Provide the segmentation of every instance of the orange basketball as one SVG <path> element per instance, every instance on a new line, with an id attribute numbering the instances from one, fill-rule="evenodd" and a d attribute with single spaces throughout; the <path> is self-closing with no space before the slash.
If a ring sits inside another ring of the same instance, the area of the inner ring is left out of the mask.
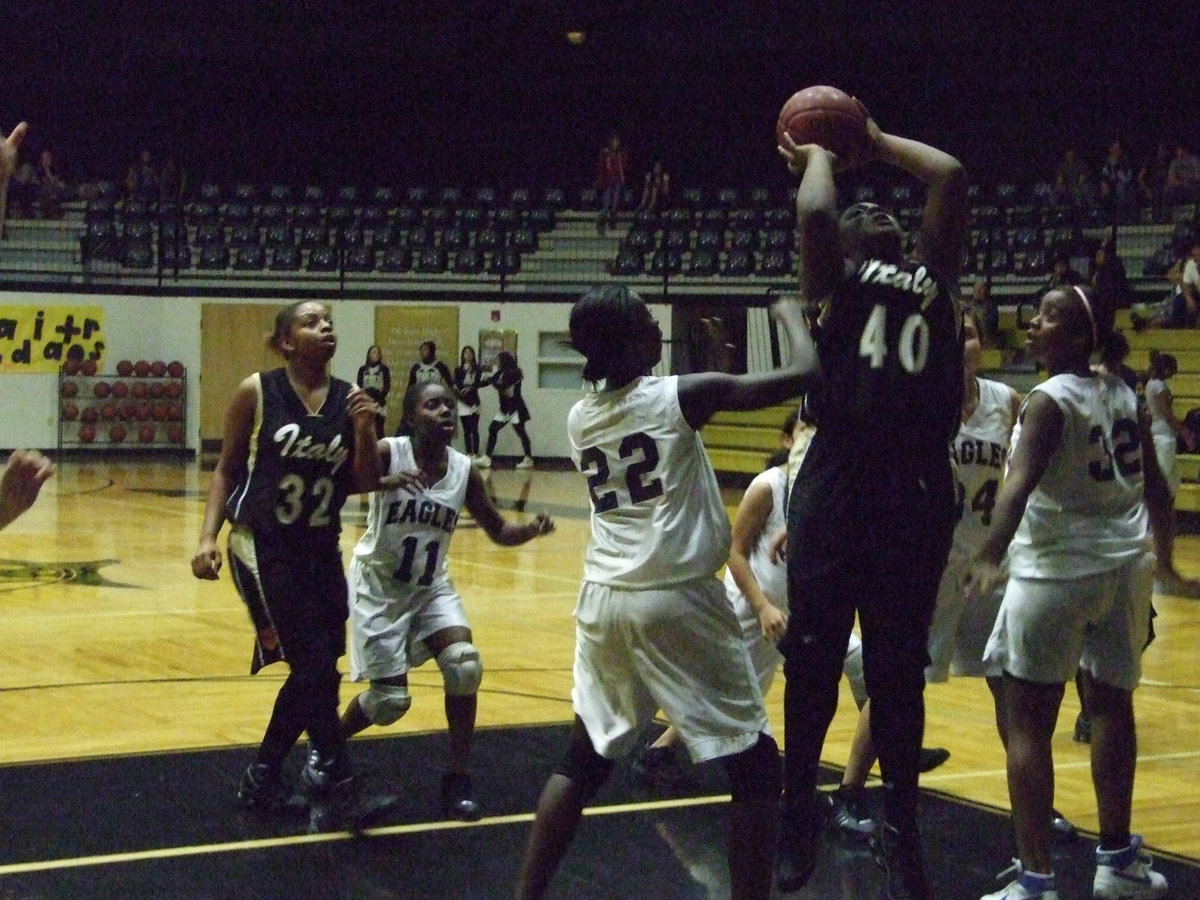
<path id="1" fill-rule="evenodd" d="M 90 377 L 95 375 L 98 370 L 98 366 L 95 360 L 87 359 L 82 362 L 80 366 L 80 372 L 84 375 Z"/>
<path id="2" fill-rule="evenodd" d="M 112 386 L 112 396 L 118 399 L 122 399 L 126 397 L 130 391 L 127 383 L 122 381 L 116 381 Z"/>
<path id="3" fill-rule="evenodd" d="M 183 376 L 185 372 L 185 368 L 182 362 L 177 360 L 174 360 L 167 364 L 167 374 L 175 378 L 179 378 Z"/>
<path id="4" fill-rule="evenodd" d="M 792 95 L 783 105 L 776 123 L 776 140 L 780 141 L 785 131 L 798 144 L 816 144 L 834 153 L 838 159 L 839 167 L 849 167 L 859 164 L 870 157 L 872 145 L 867 133 L 868 112 L 860 101 L 838 88 L 820 85 L 806 88 Z"/>
<path id="5" fill-rule="evenodd" d="M 95 440 L 96 436 L 96 430 L 94 426 L 89 424 L 80 425 L 78 432 L 78 438 L 80 442 L 89 443 Z"/>
<path id="6" fill-rule="evenodd" d="M 62 408 L 62 416 L 64 420 L 72 421 L 78 419 L 80 414 L 79 406 L 72 402 L 66 402 Z"/>
<path id="7" fill-rule="evenodd" d="M 109 439 L 114 443 L 121 443 L 127 438 L 127 430 L 123 425 L 115 424 L 109 430 Z"/>
<path id="8" fill-rule="evenodd" d="M 77 396 L 79 392 L 79 386 L 77 382 L 73 381 L 64 381 L 62 384 L 61 391 L 63 396 L 68 398 Z"/>
<path id="9" fill-rule="evenodd" d="M 127 377 L 133 374 L 134 367 L 133 362 L 127 359 L 125 359 L 118 362 L 116 368 L 117 373 L 122 376 Z"/>
<path id="10" fill-rule="evenodd" d="M 144 360 L 139 360 L 134 365 L 134 373 L 139 377 L 147 377 L 150 373 L 150 363 Z"/>
<path id="11" fill-rule="evenodd" d="M 156 428 L 154 425 L 146 424 L 140 427 L 138 431 L 138 440 L 142 443 L 150 443 L 154 441 L 156 434 Z"/>

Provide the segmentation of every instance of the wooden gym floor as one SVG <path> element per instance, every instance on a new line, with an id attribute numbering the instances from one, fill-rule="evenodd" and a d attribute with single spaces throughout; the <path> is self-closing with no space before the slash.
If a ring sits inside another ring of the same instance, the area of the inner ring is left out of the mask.
<path id="1" fill-rule="evenodd" d="M 248 676 L 251 631 L 227 573 L 216 584 L 192 579 L 190 568 L 209 478 L 195 462 L 117 457 L 63 462 L 34 508 L 0 536 L 0 897 L 505 897 L 540 785 L 562 748 L 563 725 L 569 721 L 574 603 L 588 528 L 583 480 L 571 472 L 495 470 L 488 480 L 505 514 L 520 518 L 545 509 L 557 519 L 557 533 L 517 549 L 497 548 L 465 520 L 450 552 L 452 574 L 466 603 L 485 665 L 474 768 L 487 818 L 478 827 L 439 822 L 431 802 L 444 745 L 440 674 L 431 665 L 415 672 L 413 709 L 397 726 L 371 730 L 354 743 L 355 758 L 392 771 L 407 792 L 407 824 L 382 828 L 378 845 L 244 822 L 232 799 L 237 778 L 260 738 L 283 672 Z M 1157 641 L 1146 651 L 1144 684 L 1137 694 L 1139 757 L 1134 824 L 1173 869 L 1179 897 L 1200 897 L 1200 682 L 1194 656 L 1200 641 L 1200 600 L 1157 595 Z M 628 791 L 622 779 L 598 800 L 605 814 L 589 817 L 553 896 L 699 896 L 721 897 L 719 845 L 724 791 L 719 774 L 700 772 L 689 797 L 653 797 Z M 951 760 L 924 778 L 927 847 L 946 897 L 979 896 L 1010 856 L 1004 762 L 986 689 L 979 681 L 960 679 L 929 687 L 926 745 L 950 748 Z M 1070 738 L 1078 701 L 1069 689 L 1055 742 L 1058 806 L 1087 834 L 1097 828 L 1086 747 Z M 870 865 L 847 856 L 824 863 L 819 881 L 795 897 L 874 897 L 877 883 L 846 874 Z M 853 702 L 845 689 L 823 755 L 832 768 L 844 762 L 854 723 Z M 1186 575 L 1200 576 L 1200 538 L 1184 534 L 1178 539 L 1177 562 Z M 357 497 L 344 510 L 343 548 L 348 554 L 365 524 Z M 772 721 L 782 739 L 781 677 L 767 700 Z M 1091 844 L 1082 840 L 1070 857 L 1083 873 Z M 415 872 L 406 886 L 387 874 L 407 865 Z M 967 850 L 955 843 L 974 828 L 980 831 Z M 360 688 L 344 681 L 343 702 Z"/>

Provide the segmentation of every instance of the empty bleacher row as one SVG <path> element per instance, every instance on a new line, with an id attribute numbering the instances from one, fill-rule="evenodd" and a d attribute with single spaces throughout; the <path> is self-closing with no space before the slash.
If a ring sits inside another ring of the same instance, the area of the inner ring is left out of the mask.
<path id="1" fill-rule="evenodd" d="M 514 192 L 506 206 L 496 206 L 495 193 L 477 192 L 470 198 L 445 188 L 430 206 L 428 192 L 410 188 L 401 201 L 390 188 L 377 188 L 360 201 L 355 188 L 343 188 L 330 198 L 320 188 L 308 188 L 296 197 L 288 186 L 272 186 L 262 198 L 253 186 L 241 184 L 224 197 L 218 185 L 204 185 L 195 201 L 178 204 L 156 204 L 102 194 L 87 202 L 81 245 L 82 264 L 109 263 L 132 269 L 197 269 L 201 270 L 346 272 L 513 274 L 520 269 L 522 255 L 537 252 L 540 235 L 554 228 L 558 197 L 548 191 L 534 206 L 531 195 Z"/>

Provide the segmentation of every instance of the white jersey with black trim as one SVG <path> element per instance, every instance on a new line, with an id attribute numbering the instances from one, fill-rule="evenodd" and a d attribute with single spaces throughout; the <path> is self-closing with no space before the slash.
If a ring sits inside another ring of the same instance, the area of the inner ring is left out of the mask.
<path id="1" fill-rule="evenodd" d="M 587 478 L 592 507 L 591 535 L 585 555 L 584 580 L 627 589 L 658 589 L 714 574 L 727 561 L 732 531 L 714 473 L 698 432 L 685 421 L 678 399 L 678 377 L 643 376 L 618 390 L 593 392 L 574 405 L 568 416 L 568 434 L 573 462 Z"/>
<path id="2" fill-rule="evenodd" d="M 1005 471 L 1014 421 L 1013 417 L 1012 390 L 1004 383 L 978 377 L 979 393 L 978 404 L 969 419 L 963 423 L 951 445 L 956 467 L 960 516 L 954 533 L 953 554 L 971 557 L 980 549 L 991 525 L 993 509 L 999 485 Z"/>
<path id="3" fill-rule="evenodd" d="M 1123 381 L 1115 376 L 1059 374 L 1033 388 L 1025 402 L 1036 393 L 1046 394 L 1062 411 L 1064 420 L 1061 443 L 1029 500 L 1009 550 L 1010 573 L 1022 578 L 1072 578 L 1109 571 L 1141 556 L 1148 549 L 1149 521 L 1143 498 L 1143 463 L 1136 396 Z M 1019 415 L 1012 442 L 1013 453 L 1019 444 L 1022 428 Z"/>
<path id="4" fill-rule="evenodd" d="M 768 552 L 772 539 L 786 528 L 786 496 L 788 484 L 788 466 L 775 466 L 761 473 L 754 478 L 747 490 L 763 484 L 769 487 L 772 497 L 772 506 L 749 556 L 750 569 L 756 581 L 766 597 L 777 607 L 787 611 L 787 578 L 786 563 L 772 563 Z M 727 571 L 724 581 L 727 594 L 741 622 L 758 622 L 758 617 L 734 578 L 732 572 Z"/>
<path id="5" fill-rule="evenodd" d="M 448 579 L 446 560 L 449 545 L 465 500 L 471 467 L 470 458 L 452 448 L 448 448 L 447 473 L 434 485 L 415 494 L 400 488 L 371 494 L 367 529 L 354 550 L 355 559 L 373 572 L 392 598 L 404 593 L 411 595 L 444 584 Z M 384 437 L 391 450 L 387 474 L 417 470 L 410 437 Z"/>

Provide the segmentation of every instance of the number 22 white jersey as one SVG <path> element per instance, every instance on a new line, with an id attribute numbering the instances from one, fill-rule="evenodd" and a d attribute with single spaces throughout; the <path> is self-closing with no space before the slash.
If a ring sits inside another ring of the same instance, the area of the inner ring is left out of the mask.
<path id="1" fill-rule="evenodd" d="M 685 420 L 678 400 L 678 377 L 644 376 L 617 390 L 593 392 L 577 403 L 568 415 L 568 434 L 573 462 L 586 477 L 592 506 L 590 539 L 585 556 L 584 580 L 627 589 L 661 588 L 712 575 L 727 561 L 732 531 L 716 479 L 699 434 Z"/>
<path id="2" fill-rule="evenodd" d="M 382 591 L 382 596 L 416 595 L 449 581 L 446 562 L 449 544 L 465 499 L 471 467 L 470 459 L 453 448 L 448 448 L 447 472 L 437 483 L 416 494 L 401 489 L 372 493 L 366 531 L 354 550 L 356 572 L 361 568 L 374 585 L 370 592 Z M 409 437 L 388 437 L 390 456 L 387 474 L 418 470 Z"/>

